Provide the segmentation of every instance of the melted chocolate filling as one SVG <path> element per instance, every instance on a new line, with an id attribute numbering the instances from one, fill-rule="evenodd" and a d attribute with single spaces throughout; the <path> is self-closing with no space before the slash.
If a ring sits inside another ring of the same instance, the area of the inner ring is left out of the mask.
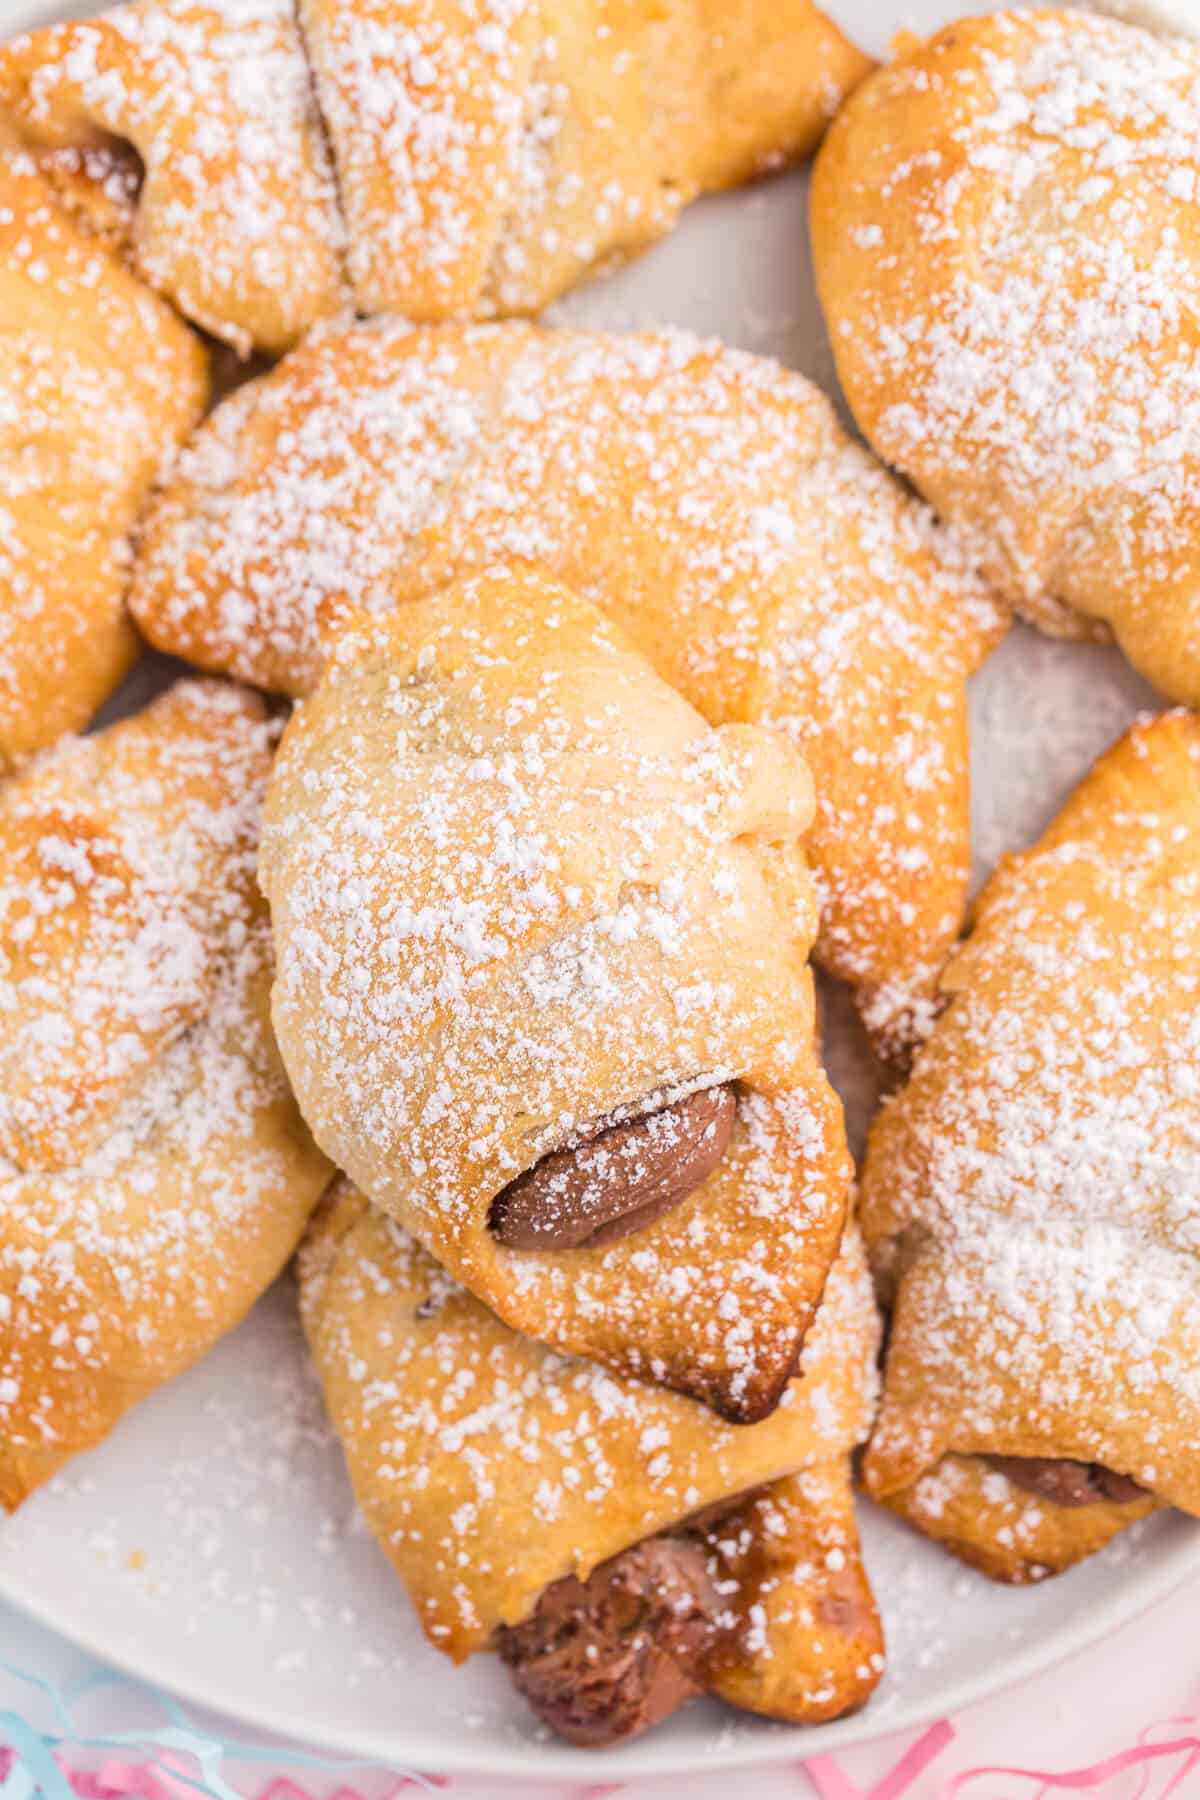
<path id="1" fill-rule="evenodd" d="M 733 1086 L 723 1085 L 701 1090 L 657 1111 L 609 1125 L 582 1142 L 550 1153 L 505 1188 L 492 1203 L 488 1225 L 499 1241 L 512 1249 L 558 1249 L 600 1246 L 640 1230 L 675 1207 L 706 1180 L 725 1153 L 737 1112 Z"/>
<path id="2" fill-rule="evenodd" d="M 1144 1497 L 1147 1490 L 1131 1478 L 1099 1464 L 1063 1459 L 1012 1457 L 994 1455 L 986 1457 L 989 1464 L 1018 1487 L 1061 1506 L 1074 1507 L 1104 1502 L 1119 1505 L 1130 1504 Z"/>

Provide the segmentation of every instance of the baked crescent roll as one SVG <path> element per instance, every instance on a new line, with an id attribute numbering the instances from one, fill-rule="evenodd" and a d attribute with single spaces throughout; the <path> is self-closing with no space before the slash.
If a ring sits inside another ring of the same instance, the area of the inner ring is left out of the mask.
<path id="1" fill-rule="evenodd" d="M 849 1170 L 840 1107 L 816 1058 L 810 950 L 816 907 L 799 840 L 812 815 L 811 779 L 783 737 L 746 724 L 711 729 L 590 605 L 531 570 L 493 570 L 425 601 L 358 622 L 336 640 L 330 669 L 287 726 L 269 789 L 259 876 L 271 905 L 278 963 L 273 1005 L 276 1034 L 303 1113 L 326 1154 L 511 1326 L 551 1346 L 701 1397 L 732 1419 L 755 1420 L 779 1402 L 844 1228 Z"/>
<path id="2" fill-rule="evenodd" d="M 1200 718 L 1180 711 L 1138 725 L 1097 763 L 1034 850 L 1003 862 L 980 898 L 972 933 L 942 979 L 948 1002 L 903 1091 L 885 1105 L 870 1135 L 863 1180 L 863 1226 L 892 1314 L 882 1411 L 864 1461 L 866 1489 L 999 1578 L 1021 1581 L 1066 1567 L 1158 1502 L 1200 1514 L 1200 1304 L 1200 985 Z"/>
<path id="3" fill-rule="evenodd" d="M 208 392 L 206 358 L 198 342 L 164 304 L 126 273 L 106 251 L 77 232 L 23 152 L 0 125 L 0 534 L 0 774 L 62 734 L 85 725 L 133 661 L 137 641 L 122 606 L 130 559 L 129 533 L 156 474 L 204 410 Z"/>
<path id="4" fill-rule="evenodd" d="M 519 1689 L 547 1722 L 576 1743 L 598 1747 L 632 1736 L 705 1689 L 750 1710 L 799 1723 L 829 1719 L 865 1701 L 883 1668 L 881 1630 L 859 1551 L 849 1483 L 848 1454 L 867 1426 L 874 1394 L 877 1323 L 856 1229 L 850 1226 L 795 1379 L 769 1421 L 733 1429 L 691 1401 L 548 1350 L 510 1330 L 446 1275 L 409 1235 L 344 1182 L 335 1184 L 313 1223 L 298 1263 L 304 1326 L 359 1505 L 407 1588 L 428 1640 L 457 1663 L 484 1649 L 498 1650 Z"/>
<path id="5" fill-rule="evenodd" d="M 817 277 L 842 385 L 857 422 L 876 451 L 910 479 L 959 533 L 988 576 L 1034 622 L 1058 635 L 1113 635 L 1143 675 L 1177 700 L 1200 703 L 1200 400 L 1195 377 L 1200 341 L 1194 298 L 1200 273 L 1200 47 L 1069 8 L 968 18 L 909 48 L 853 96 L 826 141 L 814 175 L 811 218 Z"/>
<path id="6" fill-rule="evenodd" d="M 811 152 L 838 103 L 871 64 L 809 0 L 544 0 L 482 7 L 474 0 L 300 0 L 298 21 L 288 0 L 135 0 L 129 7 L 23 36 L 0 52 L 0 99 L 49 173 L 89 225 L 131 252 L 138 270 L 195 321 L 240 349 L 282 350 L 348 299 L 362 312 L 395 312 L 417 321 L 538 310 L 588 272 L 634 254 L 667 232 L 687 200 Z M 351 290 L 343 297 L 343 252 Z"/>
<path id="7" fill-rule="evenodd" d="M 178 684 L 141 714 L 86 739 L 69 740 L 0 789 L 0 1357 L 0 1504 L 11 1509 L 74 1454 L 99 1442 L 131 1406 L 196 1359 L 239 1320 L 286 1262 L 328 1177 L 288 1091 L 269 1028 L 270 930 L 253 881 L 258 818 L 274 733 L 258 700 L 223 683 L 190 681 Z"/>
<path id="8" fill-rule="evenodd" d="M 379 324 L 332 331 L 223 404 L 199 433 L 148 522 L 131 605 L 150 640 L 207 667 L 298 695 L 311 687 L 321 663 L 317 622 L 322 602 L 337 598 L 373 609 L 429 594 L 459 574 L 517 557 L 534 559 L 604 608 L 710 723 L 761 721 L 784 729 L 815 774 L 818 813 L 808 842 L 823 901 L 820 960 L 854 987 L 877 1047 L 898 1055 L 929 1025 L 936 971 L 952 947 L 964 907 L 969 858 L 966 680 L 1005 628 L 996 606 L 895 482 L 841 432 L 823 395 L 778 365 L 672 332 L 627 338 L 510 326 L 419 330 Z"/>
<path id="9" fill-rule="evenodd" d="M 18 38 L 0 49 L 0 101 L 60 194 L 86 225 L 128 256 L 137 272 L 197 324 L 247 355 L 254 345 L 276 353 L 293 344 L 315 321 L 343 305 L 335 187 L 292 5 L 282 0 L 135 0 L 92 19 L 59 24 Z"/>
<path id="10" fill-rule="evenodd" d="M 588 273 L 635 254 L 669 231 L 683 206 L 703 191 L 734 185 L 767 168 L 811 153 L 840 100 L 871 65 L 810 0 L 545 0 L 481 10 L 475 0 L 302 0 L 300 12 L 337 169 L 355 303 L 362 313 L 392 312 L 422 322 L 538 311 Z"/>

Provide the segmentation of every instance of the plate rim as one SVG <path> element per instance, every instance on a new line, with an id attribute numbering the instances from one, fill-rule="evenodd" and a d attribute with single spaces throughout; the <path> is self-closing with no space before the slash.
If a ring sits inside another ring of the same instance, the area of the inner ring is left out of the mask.
<path id="1" fill-rule="evenodd" d="M 648 1737 L 612 1751 L 581 1751 L 560 1743 L 497 1744 L 492 1737 L 473 1746 L 469 1737 L 452 1742 L 433 1764 L 388 1745 L 386 1732 L 353 1741 L 319 1720 L 287 1718 L 271 1700 L 251 1708 L 211 1680 L 181 1666 L 154 1674 L 128 1648 L 113 1652 L 84 1629 L 65 1625 L 53 1606 L 41 1604 L 10 1571 L 0 1569 L 0 1598 L 97 1660 L 190 1706 L 340 1761 L 374 1765 L 411 1774 L 583 1780 L 617 1776 L 621 1781 L 758 1767 L 846 1750 L 916 1729 L 994 1695 L 1060 1663 L 1151 1609 L 1200 1571 L 1200 1521 L 1172 1513 L 1170 1523 L 1182 1536 L 1159 1555 L 1157 1562 L 1105 1596 L 1082 1606 L 1055 1632 L 1017 1648 L 991 1668 L 950 1683 L 935 1706 L 928 1701 L 900 1706 L 881 1720 L 869 1703 L 860 1711 L 819 1727 L 792 1726 L 759 1719 L 752 1735 L 714 1742 L 700 1753 L 671 1749 L 671 1738 Z M 246 1743 L 231 1740 L 231 1761 Z"/>

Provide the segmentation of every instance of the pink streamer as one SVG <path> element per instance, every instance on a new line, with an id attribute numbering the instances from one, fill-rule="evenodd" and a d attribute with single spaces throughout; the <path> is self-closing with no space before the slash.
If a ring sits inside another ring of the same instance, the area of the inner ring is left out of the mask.
<path id="1" fill-rule="evenodd" d="M 934 1723 L 909 1747 L 889 1773 L 867 1790 L 861 1790 L 852 1782 L 832 1756 L 825 1755 L 812 1758 L 802 1765 L 823 1800 L 900 1800 L 928 1765 L 954 1738 L 954 1727 L 945 1719 Z"/>
<path id="2" fill-rule="evenodd" d="M 940 1788 L 938 1800 L 957 1800 L 972 1784 L 986 1779 L 1037 1783 L 1036 1794 L 1096 1792 L 1120 1775 L 1136 1769 L 1145 1775 L 1137 1793 L 1144 1797 L 1154 1766 L 1179 1758 L 1157 1800 L 1184 1793 L 1184 1784 L 1200 1767 L 1200 1735 L 1195 1734 L 1195 1717 L 1166 1721 L 1166 1728 L 1193 1727 L 1191 1731 L 1161 1742 L 1142 1741 L 1103 1760 L 1075 1770 L 1055 1771 L 1015 1766 L 979 1766 L 956 1773 Z M 892 1769 L 868 1789 L 859 1789 L 832 1756 L 816 1756 L 802 1765 L 822 1800 L 901 1800 L 921 1774 L 955 1737 L 953 1725 L 942 1719 L 931 1726 L 906 1749 Z M 154 1764 L 134 1764 L 110 1756 L 95 1770 L 71 1769 L 60 1756 L 60 1763 L 79 1800 L 196 1800 L 195 1790 L 176 1777 L 184 1765 L 179 1759 L 165 1758 Z M 314 1800 L 312 1793 L 287 1777 L 276 1777 L 261 1790 L 257 1800 Z M 625 1784 L 594 1784 L 578 1790 L 578 1800 L 610 1800 Z M 0 1745 L 0 1781 L 11 1770 L 13 1751 Z M 332 1800 L 365 1800 L 356 1789 L 339 1787 Z M 451 1785 L 447 1777 L 432 1777 L 429 1783 L 442 1791 Z M 392 1793 L 412 1792 L 412 1783 L 405 1779 Z"/>
<path id="3" fill-rule="evenodd" d="M 1200 1737 L 1188 1736 L 1171 1741 L 1153 1744 L 1140 1743 L 1086 1768 L 1063 1772 L 1000 1766 L 969 1769 L 953 1777 L 942 1790 L 939 1800 L 955 1800 L 970 1782 L 987 1777 L 1003 1777 L 1032 1781 L 1040 1784 L 1040 1791 L 1055 1790 L 1078 1792 L 1093 1790 L 1120 1774 L 1134 1768 L 1140 1768 L 1165 1757 L 1186 1755 L 1187 1760 L 1165 1791 L 1162 1800 L 1179 1787 L 1181 1780 L 1200 1763 Z"/>

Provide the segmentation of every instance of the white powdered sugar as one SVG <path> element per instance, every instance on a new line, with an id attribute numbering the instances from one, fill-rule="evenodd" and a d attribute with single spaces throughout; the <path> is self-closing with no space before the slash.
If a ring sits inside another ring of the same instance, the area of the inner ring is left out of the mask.
<path id="1" fill-rule="evenodd" d="M 258 818 L 274 732 L 255 701 L 217 684 L 181 683 L 136 719 L 56 749 L 0 793 L 0 1198 L 0 1293 L 5 1325 L 0 1371 L 0 1490 L 10 1506 L 70 1452 L 93 1443 L 128 1405 L 197 1355 L 255 1299 L 291 1250 L 324 1178 L 287 1094 L 265 1017 L 270 970 L 269 927 L 252 889 Z"/>
<path id="2" fill-rule="evenodd" d="M 842 438 L 821 395 L 781 367 L 670 330 L 630 339 L 512 327 L 417 334 L 386 323 L 329 332 L 221 409 L 189 449 L 149 526 L 131 603 L 153 641 L 256 681 L 303 692 L 316 679 L 321 610 L 334 601 L 377 610 L 431 592 L 453 575 L 514 557 L 539 562 L 618 618 L 658 667 L 713 723 L 749 717 L 783 727 L 812 762 L 821 817 L 810 848 L 826 909 L 821 951 L 832 968 L 872 994 L 880 1033 L 921 1029 L 921 992 L 957 928 L 965 874 L 965 775 L 959 731 L 965 679 L 1004 627 L 999 610 L 924 514 L 861 449 Z"/>
<path id="3" fill-rule="evenodd" d="M 19 125 L 66 203 L 128 253 L 140 273 L 197 323 L 247 356 L 255 344 L 281 350 L 314 321 L 342 304 L 339 265 L 341 234 L 333 180 L 291 0 L 140 0 L 90 20 L 13 41 L 0 56 L 0 77 Z M 82 119 L 115 140 L 111 172 L 79 155 L 95 132 L 80 128 Z"/>
<path id="4" fill-rule="evenodd" d="M 817 248 L 833 273 L 835 343 L 850 402 L 880 454 L 909 476 L 978 557 L 985 572 L 1039 622 L 1061 631 L 1087 629 L 1072 612 L 1110 624 L 1136 664 L 1179 698 L 1189 698 L 1200 648 L 1187 547 L 1200 492 L 1200 393 L 1191 322 L 1200 297 L 1194 202 L 1200 177 L 1200 54 L 1194 44 L 1071 11 L 1003 14 L 970 23 L 896 68 L 880 119 L 866 128 L 875 173 L 856 186 L 853 147 L 848 148 L 846 202 L 860 254 L 842 256 L 830 224 Z M 912 155 L 883 150 L 905 131 Z"/>
<path id="5" fill-rule="evenodd" d="M 1200 885 L 1200 748 L 1190 716 L 1179 712 L 1146 724 L 1098 766 L 1039 848 L 1003 866 L 981 898 L 975 928 L 947 977 L 951 1001 L 903 1092 L 886 1106 L 873 1132 L 864 1181 L 864 1223 L 900 1296 L 883 1420 L 871 1455 L 895 1457 L 902 1442 L 925 1460 L 937 1446 L 1096 1457 L 1188 1502 L 1187 1445 L 1200 1414 L 1195 1287 L 1200 1238 L 1200 979 L 1197 962 Z"/>
<path id="6" fill-rule="evenodd" d="M 808 879 L 793 846 L 812 805 L 807 773 L 782 741 L 751 728 L 711 731 L 592 608 L 530 574 L 495 570 L 436 600 L 340 638 L 329 677 L 297 711 L 275 769 L 261 862 L 279 947 L 274 1014 L 288 1068 L 318 1141 L 378 1204 L 397 1215 L 502 1316 L 557 1344 L 619 1355 L 624 1366 L 667 1375 L 667 1355 L 716 1370 L 742 1396 L 776 1369 L 785 1343 L 798 1343 L 840 1231 L 846 1176 L 833 1097 L 816 1065 L 804 962 L 816 921 Z M 733 1076 L 743 1079 L 734 1144 L 695 1203 L 612 1245 L 576 1252 L 504 1250 L 486 1225 L 490 1202 L 515 1175 L 602 1121 L 639 1115 Z"/>

